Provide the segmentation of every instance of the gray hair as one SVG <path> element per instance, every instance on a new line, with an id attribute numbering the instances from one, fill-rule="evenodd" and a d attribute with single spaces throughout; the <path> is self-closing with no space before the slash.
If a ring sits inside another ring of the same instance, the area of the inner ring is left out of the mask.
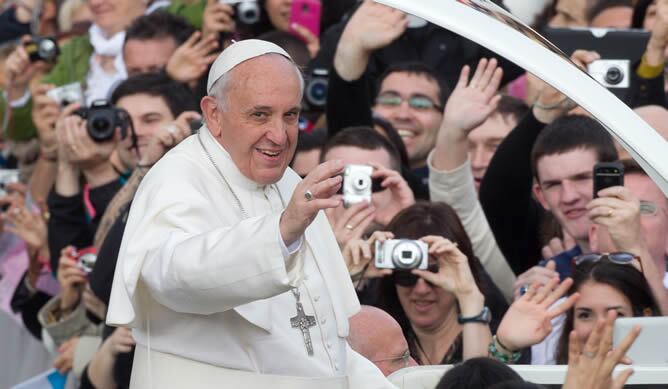
<path id="1" fill-rule="evenodd" d="M 215 81 L 211 88 L 209 95 L 215 98 L 218 104 L 218 107 L 222 110 L 226 110 L 227 96 L 229 87 L 232 82 L 233 76 L 235 69 L 233 69 L 222 75 L 219 79 Z M 288 60 L 293 64 L 298 76 L 300 83 L 300 93 L 303 98 L 305 87 L 305 82 L 303 74 L 299 67 L 290 59 L 278 54 L 270 53 L 264 55 L 272 55 L 279 56 Z"/>

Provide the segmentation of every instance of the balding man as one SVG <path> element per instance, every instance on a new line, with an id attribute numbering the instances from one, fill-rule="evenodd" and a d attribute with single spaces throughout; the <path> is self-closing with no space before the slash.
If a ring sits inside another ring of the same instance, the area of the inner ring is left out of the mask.
<path id="1" fill-rule="evenodd" d="M 200 103 L 207 124 L 164 156 L 148 173 L 135 195 L 121 246 L 107 319 L 109 324 L 131 326 L 136 343 L 131 388 L 316 388 L 320 389 L 393 388 L 372 363 L 353 351 L 347 343 L 349 319 L 360 307 L 333 233 L 322 210 L 337 207 L 343 199 L 336 194 L 341 185 L 342 161 L 331 161 L 318 166 L 302 180 L 288 167 L 295 151 L 304 81 L 296 65 L 282 48 L 265 41 L 250 40 L 233 43 L 217 58 L 209 74 L 208 94 Z"/>
<path id="2" fill-rule="evenodd" d="M 418 365 L 411 356 L 406 339 L 398 322 L 386 312 L 378 308 L 370 306 L 362 306 L 361 311 L 350 319 L 350 333 L 348 339 L 351 348 L 374 363 L 384 375 L 388 376 L 398 369 Z"/>

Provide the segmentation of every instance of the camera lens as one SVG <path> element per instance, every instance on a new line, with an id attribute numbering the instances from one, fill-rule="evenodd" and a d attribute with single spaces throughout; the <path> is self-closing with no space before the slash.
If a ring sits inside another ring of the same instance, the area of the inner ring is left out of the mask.
<path id="1" fill-rule="evenodd" d="M 38 51 L 40 57 L 45 60 L 52 60 L 56 55 L 56 46 L 55 42 L 50 39 L 44 39 L 40 41 Z"/>
<path id="2" fill-rule="evenodd" d="M 616 85 L 622 82 L 624 78 L 624 74 L 623 72 L 619 67 L 615 66 L 611 66 L 607 71 L 605 75 L 605 82 L 611 85 Z"/>
<path id="3" fill-rule="evenodd" d="M 260 19 L 260 10 L 256 1 L 247 1 L 239 3 L 237 9 L 238 15 L 238 19 L 242 24 L 250 25 L 258 23 Z"/>
<path id="4" fill-rule="evenodd" d="M 328 82 L 326 78 L 317 77 L 312 79 L 309 83 L 307 87 L 306 93 L 306 97 L 309 104 L 316 107 L 323 107 L 326 105 L 328 89 Z"/>
<path id="5" fill-rule="evenodd" d="M 89 136 L 94 140 L 98 142 L 103 142 L 108 140 L 113 137 L 114 125 L 110 119 L 103 115 L 94 115 L 90 118 L 88 128 Z"/>
<path id="6" fill-rule="evenodd" d="M 421 262 L 422 258 L 422 254 L 420 249 L 414 241 L 404 240 L 394 248 L 392 255 L 393 263 L 397 269 L 408 269 L 417 268 Z"/>
<path id="7" fill-rule="evenodd" d="M 360 192 L 366 190 L 369 186 L 370 177 L 366 176 L 356 176 L 353 182 L 355 190 Z"/>

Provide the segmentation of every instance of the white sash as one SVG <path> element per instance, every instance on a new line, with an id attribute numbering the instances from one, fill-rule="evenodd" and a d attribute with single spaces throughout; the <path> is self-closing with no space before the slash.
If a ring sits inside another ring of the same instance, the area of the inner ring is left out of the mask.
<path id="1" fill-rule="evenodd" d="M 266 375 L 216 366 L 153 350 L 150 351 L 150 360 L 147 348 L 138 344 L 135 350 L 130 389 L 152 389 L 157 388 L 164 389 L 201 388 L 205 389 L 226 388 L 261 389 L 348 389 L 347 377 L 328 377 L 318 378 Z"/>

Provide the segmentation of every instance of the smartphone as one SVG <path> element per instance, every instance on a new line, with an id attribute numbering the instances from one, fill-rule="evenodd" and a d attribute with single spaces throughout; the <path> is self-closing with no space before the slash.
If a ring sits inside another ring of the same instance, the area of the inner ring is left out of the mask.
<path id="1" fill-rule="evenodd" d="M 293 22 L 309 30 L 313 34 L 318 37 L 320 36 L 320 27 L 322 8 L 321 0 L 294 0 L 291 7 L 290 24 L 290 32 L 294 35 L 303 40 L 304 40 L 299 33 L 292 28 Z"/>
<path id="2" fill-rule="evenodd" d="M 598 198 L 598 192 L 606 188 L 614 186 L 624 186 L 624 167 L 622 163 L 617 161 L 618 162 L 600 162 L 594 165 L 593 176 L 594 198 Z"/>

